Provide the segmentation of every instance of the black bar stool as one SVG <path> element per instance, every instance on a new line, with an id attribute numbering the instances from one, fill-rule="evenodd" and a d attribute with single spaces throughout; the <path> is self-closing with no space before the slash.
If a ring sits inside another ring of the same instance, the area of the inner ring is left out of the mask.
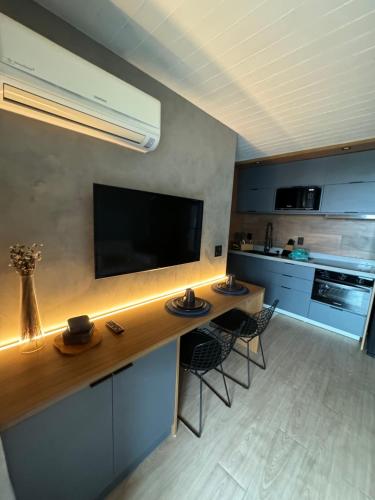
<path id="1" fill-rule="evenodd" d="M 270 320 L 279 301 L 275 300 L 271 306 L 264 308 L 255 314 L 251 315 L 239 309 L 233 309 L 215 318 L 211 321 L 212 325 L 230 333 L 246 344 L 246 355 L 233 346 L 233 351 L 247 359 L 247 383 L 244 383 L 238 379 L 227 373 L 221 372 L 226 376 L 240 385 L 247 389 L 250 387 L 250 362 L 265 370 L 266 366 L 262 344 L 261 335 L 265 330 Z M 262 358 L 262 364 L 250 358 L 249 342 L 259 336 L 259 342 Z"/>
<path id="2" fill-rule="evenodd" d="M 198 430 L 182 416 L 178 413 L 178 419 L 182 421 L 197 437 L 200 437 L 202 432 L 202 385 L 203 383 L 213 392 L 230 408 L 231 404 L 224 372 L 222 366 L 222 362 L 226 359 L 233 347 L 236 338 L 230 333 L 219 330 L 221 329 L 212 330 L 205 328 L 200 329 L 196 329 L 182 336 L 180 346 L 180 365 L 186 371 L 196 376 L 200 381 L 199 429 Z M 222 375 L 226 394 L 225 398 L 209 383 L 203 378 L 208 372 L 219 367 L 219 371 Z"/>

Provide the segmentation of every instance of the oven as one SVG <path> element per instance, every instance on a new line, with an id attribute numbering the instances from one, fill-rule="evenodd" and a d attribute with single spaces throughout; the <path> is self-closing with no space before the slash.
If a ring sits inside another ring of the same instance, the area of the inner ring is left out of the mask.
<path id="1" fill-rule="evenodd" d="M 375 280 L 359 276 L 350 275 L 338 272 L 316 269 L 311 298 L 316 301 L 331 305 L 335 307 L 365 316 L 368 311 L 373 284 Z"/>

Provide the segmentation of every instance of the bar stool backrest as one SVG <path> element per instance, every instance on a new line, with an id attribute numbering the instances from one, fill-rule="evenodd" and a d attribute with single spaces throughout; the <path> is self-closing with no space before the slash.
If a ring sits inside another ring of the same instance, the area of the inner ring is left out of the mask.
<path id="1" fill-rule="evenodd" d="M 193 352 L 190 366 L 190 370 L 195 371 L 206 372 L 219 366 L 227 357 L 231 351 L 236 340 L 235 336 L 229 333 L 217 330 L 200 329 L 213 339 L 205 342 L 204 342 L 195 346 Z"/>
<path id="2" fill-rule="evenodd" d="M 268 325 L 269 322 L 272 317 L 279 301 L 277 298 L 270 307 L 263 308 L 262 310 L 250 316 L 247 321 L 243 325 L 240 333 L 240 337 L 255 337 L 262 334 Z M 256 324 L 256 329 L 255 326 L 254 321 Z"/>

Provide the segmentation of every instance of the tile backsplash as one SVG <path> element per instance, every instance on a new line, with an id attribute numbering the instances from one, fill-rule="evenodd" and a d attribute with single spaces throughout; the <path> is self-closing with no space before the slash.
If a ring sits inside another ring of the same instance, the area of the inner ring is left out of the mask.
<path id="1" fill-rule="evenodd" d="M 234 232 L 252 233 L 254 243 L 264 245 L 266 224 L 271 221 L 273 225 L 273 241 L 275 246 L 283 247 L 289 238 L 304 237 L 303 247 L 311 251 L 367 259 L 375 259 L 375 220 L 328 219 L 323 216 L 262 214 L 245 214 L 232 212 L 230 232 L 230 240 L 234 240 Z"/>

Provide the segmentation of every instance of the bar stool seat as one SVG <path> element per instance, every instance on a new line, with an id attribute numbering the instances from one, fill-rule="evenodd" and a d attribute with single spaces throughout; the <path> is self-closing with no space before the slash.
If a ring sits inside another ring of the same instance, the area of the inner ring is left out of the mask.
<path id="1" fill-rule="evenodd" d="M 211 322 L 212 326 L 219 328 L 233 335 L 242 342 L 246 344 L 246 354 L 233 347 L 233 351 L 247 359 L 247 382 L 245 383 L 227 373 L 223 372 L 224 375 L 247 389 L 250 387 L 250 362 L 265 370 L 266 364 L 264 356 L 261 334 L 265 331 L 279 301 L 276 299 L 270 307 L 266 307 L 256 313 L 251 315 L 246 312 L 239 309 L 235 308 L 215 318 Z M 262 364 L 250 357 L 249 342 L 257 337 L 259 338 L 259 344 L 262 357 Z"/>
<path id="2" fill-rule="evenodd" d="M 247 313 L 239 309 L 235 308 L 215 318 L 212 322 L 213 323 L 223 329 L 231 332 L 240 336 L 240 332 L 244 331 L 245 326 L 247 326 L 249 335 L 256 332 L 258 325 L 257 321 Z"/>

